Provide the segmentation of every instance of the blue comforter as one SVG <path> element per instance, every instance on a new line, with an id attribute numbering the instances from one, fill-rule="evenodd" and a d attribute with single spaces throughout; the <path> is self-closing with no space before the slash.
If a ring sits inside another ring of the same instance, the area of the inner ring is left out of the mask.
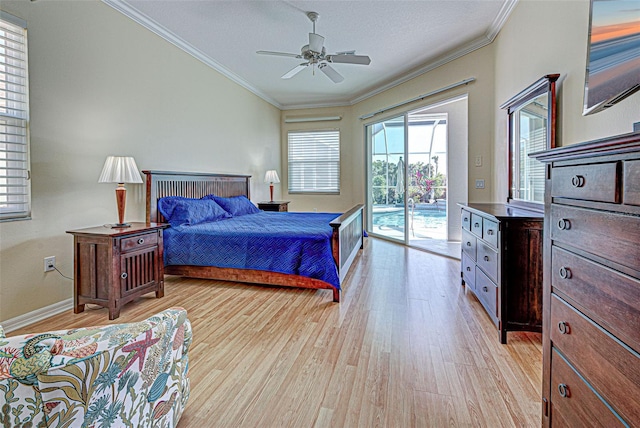
<path id="1" fill-rule="evenodd" d="M 194 225 L 172 227 L 164 230 L 164 265 L 190 265 L 261 270 L 299 275 L 321 280 L 339 288 L 340 282 L 336 266 L 332 256 L 331 243 L 332 229 L 328 223 L 341 214 L 320 213 L 275 212 L 261 212 L 222 220 Z"/>

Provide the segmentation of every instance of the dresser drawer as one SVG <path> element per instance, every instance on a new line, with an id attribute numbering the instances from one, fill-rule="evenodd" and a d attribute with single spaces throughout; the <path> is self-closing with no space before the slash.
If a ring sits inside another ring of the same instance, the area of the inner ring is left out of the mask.
<path id="1" fill-rule="evenodd" d="M 144 248 L 157 245 L 158 241 L 158 235 L 155 231 L 154 233 L 152 233 L 124 238 L 120 239 L 120 248 L 122 252 L 126 251 L 135 250 L 140 248 Z"/>
<path id="2" fill-rule="evenodd" d="M 497 320 L 497 287 L 480 269 L 476 268 L 476 285 L 475 292 L 481 302 L 494 321 L 495 323 Z"/>
<path id="3" fill-rule="evenodd" d="M 552 250 L 552 268 L 551 272 L 553 292 L 566 296 L 584 312 L 629 346 L 640 351 L 640 281 L 586 259 L 570 252 L 554 246 Z"/>
<path id="4" fill-rule="evenodd" d="M 640 217 L 552 204 L 550 219 L 551 239 L 608 259 L 640 272 Z"/>
<path id="5" fill-rule="evenodd" d="M 466 230 L 471 230 L 471 214 L 470 212 L 463 209 L 462 210 L 461 218 L 462 228 Z"/>
<path id="6" fill-rule="evenodd" d="M 472 213 L 471 216 L 471 231 L 477 236 L 482 238 L 483 226 L 483 217 L 480 216 L 476 214 Z"/>
<path id="7" fill-rule="evenodd" d="M 619 178 L 620 162 L 611 162 L 609 163 L 581 165 L 577 166 L 558 167 L 554 168 L 552 174 L 551 196 L 585 200 L 616 203 L 620 203 L 620 193 Z"/>
<path id="8" fill-rule="evenodd" d="M 498 223 L 484 218 L 483 223 L 483 239 L 493 246 L 494 248 L 498 249 Z"/>
<path id="9" fill-rule="evenodd" d="M 552 349 L 551 362 L 551 425 L 559 427 L 624 427 L 625 425 L 593 391 L 588 384 L 584 382 L 576 372 L 556 349 Z"/>
<path id="10" fill-rule="evenodd" d="M 630 205 L 640 206 L 640 186 L 637 184 L 640 183 L 640 160 L 633 161 L 626 161 L 624 164 L 624 175 L 623 198 L 623 203 Z"/>
<path id="11" fill-rule="evenodd" d="M 475 262 L 467 255 L 463 251 L 461 259 L 462 274 L 466 285 L 470 288 L 475 290 L 475 268 L 476 270 Z"/>
<path id="12" fill-rule="evenodd" d="M 551 301 L 550 337 L 554 347 L 560 350 L 573 366 L 614 409 L 618 413 L 626 420 L 634 425 L 640 424 L 640 407 L 636 401 L 640 394 L 640 355 L 629 350 L 614 339 L 605 331 L 554 294 Z M 553 361 L 552 366 L 557 362 Z"/>
<path id="13" fill-rule="evenodd" d="M 484 271 L 493 281 L 497 282 L 498 276 L 498 253 L 485 243 L 480 240 L 477 245 L 477 263 Z"/>
<path id="14" fill-rule="evenodd" d="M 467 254 L 472 260 L 476 261 L 476 256 L 477 238 L 472 234 L 466 230 L 462 230 L 462 240 L 461 244 L 463 252 Z"/>

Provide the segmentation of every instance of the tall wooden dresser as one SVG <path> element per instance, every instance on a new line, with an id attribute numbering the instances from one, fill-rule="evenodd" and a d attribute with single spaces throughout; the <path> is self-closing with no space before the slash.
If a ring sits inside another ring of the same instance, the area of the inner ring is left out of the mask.
<path id="1" fill-rule="evenodd" d="M 507 340 L 507 332 L 515 330 L 540 332 L 542 328 L 542 273 L 543 213 L 524 209 L 506 204 L 484 204 L 459 204 L 462 209 L 461 275 L 463 285 L 475 294 L 498 329 L 500 342 L 504 344 Z"/>
<path id="2" fill-rule="evenodd" d="M 558 148 L 539 153 L 534 157 L 546 163 L 543 328 L 543 426 L 640 426 L 640 132 L 616 137 Z"/>

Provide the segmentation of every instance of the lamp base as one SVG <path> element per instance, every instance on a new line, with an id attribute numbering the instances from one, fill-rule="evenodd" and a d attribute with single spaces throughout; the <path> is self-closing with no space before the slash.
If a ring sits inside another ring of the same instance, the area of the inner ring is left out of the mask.
<path id="1" fill-rule="evenodd" d="M 116 223 L 111 225 L 111 228 L 124 228 L 131 227 L 131 224 L 129 223 Z"/>

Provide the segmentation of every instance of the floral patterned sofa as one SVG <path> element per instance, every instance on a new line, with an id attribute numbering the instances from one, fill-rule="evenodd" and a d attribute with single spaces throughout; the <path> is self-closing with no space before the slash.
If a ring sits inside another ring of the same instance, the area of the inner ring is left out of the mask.
<path id="1" fill-rule="evenodd" d="M 140 322 L 125 324 L 118 324 L 12 337 L 5 337 L 0 326 L 0 427 L 36 427 L 40 426 L 63 427 L 176 427 L 189 395 L 188 362 L 187 352 L 191 341 L 191 325 L 183 308 L 171 308 Z"/>

